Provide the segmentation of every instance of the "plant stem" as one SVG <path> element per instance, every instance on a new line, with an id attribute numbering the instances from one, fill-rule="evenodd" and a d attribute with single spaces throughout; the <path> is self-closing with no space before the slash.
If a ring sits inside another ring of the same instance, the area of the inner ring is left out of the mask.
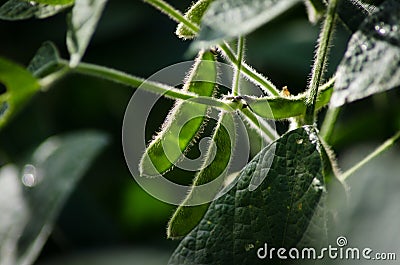
<path id="1" fill-rule="evenodd" d="M 253 82 L 259 86 L 263 91 L 264 92 L 269 94 L 273 96 L 280 96 L 279 92 L 273 84 L 261 74 L 245 63 L 243 61 L 241 69 L 243 74 L 249 78 L 249 80 Z M 238 60 L 234 53 L 227 43 L 222 43 L 224 44 L 219 45 L 220 50 L 222 51 L 225 56 L 232 64 L 236 65 L 238 61 Z"/>
<path id="2" fill-rule="evenodd" d="M 341 175 L 341 179 L 344 180 L 354 173 L 366 164 L 379 155 L 390 148 L 392 146 L 400 139 L 400 132 L 399 130 L 396 134 L 387 140 L 380 146 L 377 148 L 371 153 L 361 161 L 345 172 Z"/>
<path id="3" fill-rule="evenodd" d="M 145 0 L 145 2 L 149 3 L 169 16 L 175 21 L 179 23 L 182 23 L 194 33 L 198 33 L 199 29 L 198 25 L 188 20 L 177 10 L 167 3 L 162 0 Z M 271 95 L 275 96 L 279 96 L 279 92 L 273 84 L 267 79 L 248 65 L 242 62 L 242 73 L 246 76 L 253 82 L 260 86 L 263 91 Z M 226 57 L 232 64 L 237 65 L 238 60 L 235 54 L 229 46 L 226 43 L 219 45 L 219 47 Z"/>
<path id="4" fill-rule="evenodd" d="M 324 23 L 321 33 L 320 33 L 318 49 L 317 49 L 315 62 L 313 67 L 309 89 L 309 94 L 306 103 L 305 124 L 312 125 L 315 121 L 315 107 L 317 99 L 319 85 L 323 77 L 324 69 L 327 62 L 329 49 L 329 45 L 333 35 L 336 13 L 337 5 L 339 0 L 330 0 L 328 6 L 327 14 Z"/>
<path id="5" fill-rule="evenodd" d="M 121 71 L 97 65 L 85 63 L 79 63 L 75 68 L 69 68 L 69 71 L 96 77 L 123 84 L 132 87 L 138 88 L 164 96 L 168 98 L 174 99 L 189 100 L 197 103 L 211 106 L 228 111 L 233 111 L 232 107 L 236 107 L 234 105 L 230 105 L 219 99 L 208 97 L 202 97 L 195 94 L 177 89 L 171 86 L 152 81 L 145 80 L 145 79 L 130 75 Z M 62 60 L 59 63 L 65 67 L 68 67 L 68 61 Z"/>
<path id="6" fill-rule="evenodd" d="M 237 47 L 237 62 L 235 71 L 234 76 L 233 84 L 232 93 L 233 96 L 237 96 L 239 95 L 240 83 L 240 74 L 242 66 L 243 55 L 244 51 L 245 40 L 243 36 L 241 36 L 238 38 Z"/>
<path id="7" fill-rule="evenodd" d="M 182 23 L 194 33 L 196 33 L 199 31 L 199 27 L 195 24 L 186 19 L 179 11 L 164 1 L 162 0 L 143 0 L 146 2 L 152 5 L 169 16 L 174 20 L 179 23 Z"/>
<path id="8" fill-rule="evenodd" d="M 269 141 L 273 141 L 273 140 L 277 139 L 277 135 L 275 131 L 266 124 L 262 119 L 258 119 L 256 115 L 251 111 L 247 108 L 243 108 L 242 107 L 241 112 L 245 117 L 252 127 L 255 128 L 260 135 L 261 136 Z"/>
<path id="9" fill-rule="evenodd" d="M 221 109 L 229 112 L 230 111 L 238 110 L 251 122 L 254 127 L 259 127 L 259 129 L 262 133 L 262 136 L 271 139 L 275 139 L 276 137 L 272 130 L 259 121 L 254 113 L 247 109 L 236 103 L 223 101 L 222 100 L 210 97 L 202 97 L 192 93 L 183 91 L 167 85 L 147 80 L 113 69 L 87 63 L 79 63 L 75 68 L 69 68 L 69 62 L 61 59 L 60 64 L 70 71 L 77 73 L 100 78 L 132 87 L 155 93 L 173 99 L 189 100 L 195 103 L 206 105 Z"/>
<path id="10" fill-rule="evenodd" d="M 257 132 L 260 136 L 268 141 L 276 140 L 276 135 L 273 129 L 268 126 L 268 124 L 264 123 L 262 120 L 258 119 L 256 115 L 251 111 L 247 108 L 244 108 L 242 104 L 238 109 L 248 122 L 252 126 L 250 127 L 256 128 Z M 238 39 L 237 48 L 237 57 L 235 65 L 236 67 L 233 80 L 232 89 L 232 96 L 239 96 L 239 89 L 241 70 L 242 62 L 244 55 L 243 56 L 244 51 L 244 47 L 245 39 L 241 35 Z"/>
<path id="11" fill-rule="evenodd" d="M 69 71 L 69 63 L 67 63 L 66 67 L 61 68 L 61 69 L 46 76 L 39 81 L 41 88 L 42 86 L 42 91 L 47 91 L 51 85 L 55 83 L 58 80 L 65 76 Z"/>
<path id="12" fill-rule="evenodd" d="M 340 107 L 332 108 L 334 107 L 329 107 L 328 109 L 321 128 L 320 133 L 321 137 L 325 140 L 325 142 L 329 143 L 332 135 L 334 126 L 341 109 Z"/>

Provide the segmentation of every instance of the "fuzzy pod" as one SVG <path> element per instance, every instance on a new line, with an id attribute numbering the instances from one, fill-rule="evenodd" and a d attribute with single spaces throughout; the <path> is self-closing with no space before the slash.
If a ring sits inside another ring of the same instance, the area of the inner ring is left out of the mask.
<path id="1" fill-rule="evenodd" d="M 306 106 L 305 101 L 307 97 L 307 93 L 305 93 L 295 96 L 266 97 L 241 96 L 251 110 L 256 114 L 263 118 L 280 120 L 300 116 L 304 114 L 306 110 Z M 330 79 L 327 83 L 320 87 L 319 92 L 318 98 L 316 104 L 316 108 L 320 109 L 328 104 L 332 95 L 333 91 L 334 79 Z M 267 104 L 270 107 L 266 107 Z"/>
<path id="2" fill-rule="evenodd" d="M 200 222 L 208 208 L 211 200 L 216 196 L 222 186 L 227 175 L 235 144 L 235 140 L 236 130 L 232 113 L 221 112 L 218 122 L 214 130 L 212 138 L 214 145 L 210 145 L 203 167 L 197 174 L 193 182 L 192 189 L 182 204 L 177 208 L 168 225 L 167 232 L 168 238 L 180 238 L 186 235 Z M 199 188 L 200 185 L 208 184 L 207 187 Z M 200 202 L 207 201 L 204 203 Z"/>
<path id="3" fill-rule="evenodd" d="M 195 24 L 200 25 L 203 16 L 209 6 L 213 1 L 214 0 L 199 0 L 191 6 L 184 16 L 186 19 Z M 193 39 L 196 35 L 196 33 L 191 30 L 182 23 L 179 23 L 176 30 L 176 34 L 179 38 L 188 39 Z"/>
<path id="4" fill-rule="evenodd" d="M 141 176 L 155 177 L 168 171 L 180 160 L 199 134 L 207 119 L 208 106 L 188 101 L 178 100 L 167 116 L 162 127 L 160 132 L 151 141 L 141 159 L 139 166 Z M 194 93 L 200 96 L 207 97 L 213 96 L 217 89 L 216 83 L 217 75 L 216 56 L 210 51 L 201 51 L 195 62 L 191 71 L 185 81 L 183 90 Z"/>

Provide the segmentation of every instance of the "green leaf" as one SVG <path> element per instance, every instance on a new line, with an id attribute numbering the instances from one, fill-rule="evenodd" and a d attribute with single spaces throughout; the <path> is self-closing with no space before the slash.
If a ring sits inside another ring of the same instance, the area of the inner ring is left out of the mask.
<path id="1" fill-rule="evenodd" d="M 226 193 L 211 203 L 210 207 L 198 226 L 188 235 L 184 238 L 170 259 L 169 264 L 263 264 L 267 261 L 257 258 L 257 250 L 267 243 L 269 249 L 282 247 L 289 248 L 297 246 L 310 227 L 322 199 L 325 193 L 324 167 L 321 155 L 321 145 L 316 130 L 309 125 L 289 132 L 262 150 L 241 172 L 238 180 L 226 188 Z M 272 164 L 268 166 L 272 158 Z"/>
<path id="2" fill-rule="evenodd" d="M 14 166 L 3 167 L 0 173 L 0 264 L 33 264 L 51 231 L 56 218 L 67 198 L 95 157 L 107 143 L 107 137 L 101 133 L 87 131 L 61 136 L 51 137 L 41 144 L 34 152 L 21 171 Z"/>
<path id="3" fill-rule="evenodd" d="M 208 202 L 212 200 L 220 190 L 227 174 L 234 148 L 236 131 L 232 113 L 221 113 L 218 123 L 214 130 L 212 141 L 216 144 L 209 147 L 202 169 L 197 173 L 193 183 L 193 187 L 183 203 L 177 209 L 173 215 L 168 225 L 167 232 L 168 238 L 178 238 L 186 235 L 200 222 L 208 208 L 209 204 Z M 209 183 L 218 178 L 217 182 L 205 188 L 199 188 L 201 185 Z"/>
<path id="4" fill-rule="evenodd" d="M 323 148 L 321 148 L 321 157 L 323 164 L 324 179 L 327 187 L 328 195 L 332 196 L 326 196 L 324 208 L 325 210 L 325 214 L 329 221 L 328 225 L 328 229 L 331 231 L 340 228 L 342 224 L 341 214 L 343 211 L 345 206 L 348 205 L 348 188 L 346 183 L 339 178 L 340 175 L 334 153 L 327 144 L 321 141 Z M 323 232 L 318 230 L 319 225 L 315 227 L 317 228 L 310 232 L 315 235 L 310 237 L 311 241 L 312 240 L 318 237 L 314 233 L 320 234 Z M 333 234 L 332 232 L 329 236 L 332 238 Z M 312 244 L 317 245 L 314 241 Z M 327 246 L 321 246 L 320 248 Z"/>
<path id="5" fill-rule="evenodd" d="M 36 93 L 40 88 L 40 87 L 37 81 L 28 71 L 21 67 L 5 59 L 0 58 L 0 82 L 5 86 L 6 92 L 0 95 L 0 128 L 2 128 L 11 117 Z"/>
<path id="6" fill-rule="evenodd" d="M 206 119 L 206 115 L 209 108 L 207 105 L 202 105 L 189 101 L 177 101 L 173 109 L 171 110 L 162 126 L 162 131 L 155 137 L 146 150 L 140 162 L 139 169 L 142 176 L 156 176 L 164 173 L 173 167 L 173 166 L 182 156 L 182 152 L 185 152 L 195 139 L 202 127 Z M 215 56 L 211 51 L 200 52 L 192 71 L 185 83 L 184 90 L 195 93 L 201 96 L 209 97 L 213 95 L 216 90 L 217 71 L 215 61 Z"/>
<path id="7" fill-rule="evenodd" d="M 286 119 L 292 117 L 300 116 L 304 114 L 306 109 L 305 101 L 308 94 L 304 93 L 296 96 L 270 97 L 261 97 L 261 98 L 249 96 L 242 96 L 242 97 L 253 112 L 260 116 L 264 118 L 273 119 Z M 332 79 L 320 88 L 320 93 L 318 98 L 316 107 L 319 109 L 325 106 L 329 103 L 333 90 L 334 79 Z M 269 104 L 269 108 L 265 106 Z"/>
<path id="8" fill-rule="evenodd" d="M 352 37 L 349 43 L 344 57 L 337 70 L 336 76 L 335 89 L 332 98 L 332 106 L 338 106 L 381 92 L 400 86 L 400 16 L 400 3 L 395 0 L 390 0 L 383 3 L 379 8 L 377 12 L 367 18 L 360 27 L 360 28 Z"/>
<path id="9" fill-rule="evenodd" d="M 87 47 L 100 19 L 103 10 L 107 1 L 108 0 L 76 0 L 73 8 L 67 19 L 68 24 L 67 39 L 67 46 L 71 57 L 70 60 L 70 67 L 75 67 L 79 63 L 85 52 Z"/>
<path id="10" fill-rule="evenodd" d="M 202 20 L 201 28 L 198 39 L 193 44 L 194 48 L 207 48 L 218 43 L 222 42 L 222 40 L 229 40 L 239 36 L 248 34 L 264 24 L 275 18 L 296 4 L 300 2 L 300 0 L 215 0 L 207 10 Z"/>
<path id="11" fill-rule="evenodd" d="M 36 77 L 40 78 L 52 73 L 60 69 L 59 63 L 61 59 L 59 53 L 57 49 L 53 43 L 48 41 L 43 43 L 41 47 L 40 47 L 26 69 L 29 71 Z"/>
<path id="12" fill-rule="evenodd" d="M 72 1 L 64 0 L 66 1 L 56 1 L 59 2 L 66 2 L 62 4 L 53 5 L 55 4 L 40 3 L 31 1 L 19 0 L 9 0 L 0 7 L 0 19 L 7 20 L 22 20 L 32 18 L 36 18 L 41 19 L 49 17 L 57 14 L 63 11 L 72 5 Z M 45 2 L 52 2 L 50 1 L 42 1 Z"/>
<path id="13" fill-rule="evenodd" d="M 359 0 L 353 0 L 351 1 L 339 1 L 337 13 L 338 13 L 339 17 L 347 29 L 348 29 L 353 33 L 357 31 L 360 25 L 366 17 L 373 13 L 377 6 L 371 4 L 367 4 Z"/>
<path id="14" fill-rule="evenodd" d="M 204 14 L 211 2 L 215 1 L 213 0 L 199 0 L 191 6 L 189 10 L 185 13 L 184 17 L 191 22 L 195 24 L 199 25 Z M 186 39 L 191 39 L 195 37 L 197 35 L 193 31 L 186 27 L 183 23 L 179 23 L 176 30 L 176 35 L 181 38 Z"/>

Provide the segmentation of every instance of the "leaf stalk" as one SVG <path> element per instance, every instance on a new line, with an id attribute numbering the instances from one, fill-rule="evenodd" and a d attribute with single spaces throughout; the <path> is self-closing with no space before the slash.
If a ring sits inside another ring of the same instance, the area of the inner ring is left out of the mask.
<path id="1" fill-rule="evenodd" d="M 183 24 L 194 33 L 197 34 L 200 30 L 199 26 L 186 19 L 181 12 L 180 12 L 164 1 L 162 0 L 145 0 L 145 2 L 149 3 L 169 16 L 175 21 Z M 262 90 L 267 93 L 274 96 L 279 96 L 279 92 L 273 84 L 266 78 L 251 67 L 243 62 L 242 61 L 241 66 L 242 74 L 250 78 L 250 80 L 254 82 L 261 87 Z M 226 43 L 223 43 L 218 46 L 225 56 L 232 64 L 236 65 L 238 64 L 238 60 L 234 52 Z"/>
<path id="2" fill-rule="evenodd" d="M 330 0 L 328 6 L 327 14 L 320 35 L 318 48 L 316 52 L 316 56 L 314 65 L 312 71 L 311 78 L 309 86 L 309 94 L 306 100 L 306 111 L 304 119 L 305 124 L 309 125 L 313 125 L 315 122 L 315 117 L 316 103 L 318 95 L 318 89 L 321 82 L 323 78 L 324 69 L 326 65 L 328 58 L 329 48 L 330 42 L 333 36 L 335 20 L 336 16 L 336 12 L 339 0 Z"/>
<path id="3" fill-rule="evenodd" d="M 346 180 L 346 179 L 357 171 L 373 159 L 375 158 L 387 150 L 395 144 L 400 138 L 400 131 L 398 131 L 395 135 L 388 139 L 381 145 L 375 149 L 375 150 L 362 160 L 342 174 L 340 177 L 342 180 Z"/>

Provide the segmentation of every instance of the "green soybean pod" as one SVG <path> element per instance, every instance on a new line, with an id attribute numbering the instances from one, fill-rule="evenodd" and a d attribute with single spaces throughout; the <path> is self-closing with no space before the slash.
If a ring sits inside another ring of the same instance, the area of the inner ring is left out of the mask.
<path id="1" fill-rule="evenodd" d="M 195 24 L 200 25 L 201 20 L 205 12 L 213 0 L 199 0 L 191 6 L 189 10 L 185 13 L 184 17 L 188 20 Z M 176 34 L 179 38 L 188 39 L 193 39 L 196 35 L 196 33 L 191 30 L 184 25 L 183 23 L 179 23 L 176 30 Z"/>
<path id="2" fill-rule="evenodd" d="M 178 100 L 173 107 L 165 120 L 160 133 L 151 141 L 141 159 L 139 166 L 140 175 L 150 177 L 157 176 L 168 171 L 182 158 L 184 153 L 195 139 L 206 120 L 207 113 L 209 109 L 208 106 L 187 101 Z M 195 93 L 201 96 L 210 97 L 216 92 L 217 67 L 215 61 L 215 55 L 210 51 L 201 51 L 199 54 L 189 75 L 186 79 L 183 90 Z"/>
<path id="3" fill-rule="evenodd" d="M 215 196 L 221 188 L 228 172 L 229 166 L 234 148 L 236 139 L 236 130 L 232 113 L 221 112 L 218 122 L 214 130 L 212 138 L 214 144 L 210 146 L 202 168 L 197 174 L 193 182 L 192 189 L 181 205 L 177 208 L 168 225 L 167 232 L 168 238 L 179 238 L 188 234 L 200 221 L 203 217 L 209 206 L 210 202 Z M 206 187 L 200 188 L 201 185 L 206 185 Z"/>
<path id="4" fill-rule="evenodd" d="M 303 115 L 306 110 L 305 100 L 308 94 L 304 93 L 296 96 L 270 97 L 263 97 L 241 96 L 253 112 L 260 116 L 264 118 L 280 120 Z M 332 95 L 333 91 L 334 79 L 330 79 L 327 83 L 320 87 L 320 94 L 319 92 L 316 108 L 320 109 L 328 104 Z M 269 108 L 265 106 L 269 104 Z"/>

